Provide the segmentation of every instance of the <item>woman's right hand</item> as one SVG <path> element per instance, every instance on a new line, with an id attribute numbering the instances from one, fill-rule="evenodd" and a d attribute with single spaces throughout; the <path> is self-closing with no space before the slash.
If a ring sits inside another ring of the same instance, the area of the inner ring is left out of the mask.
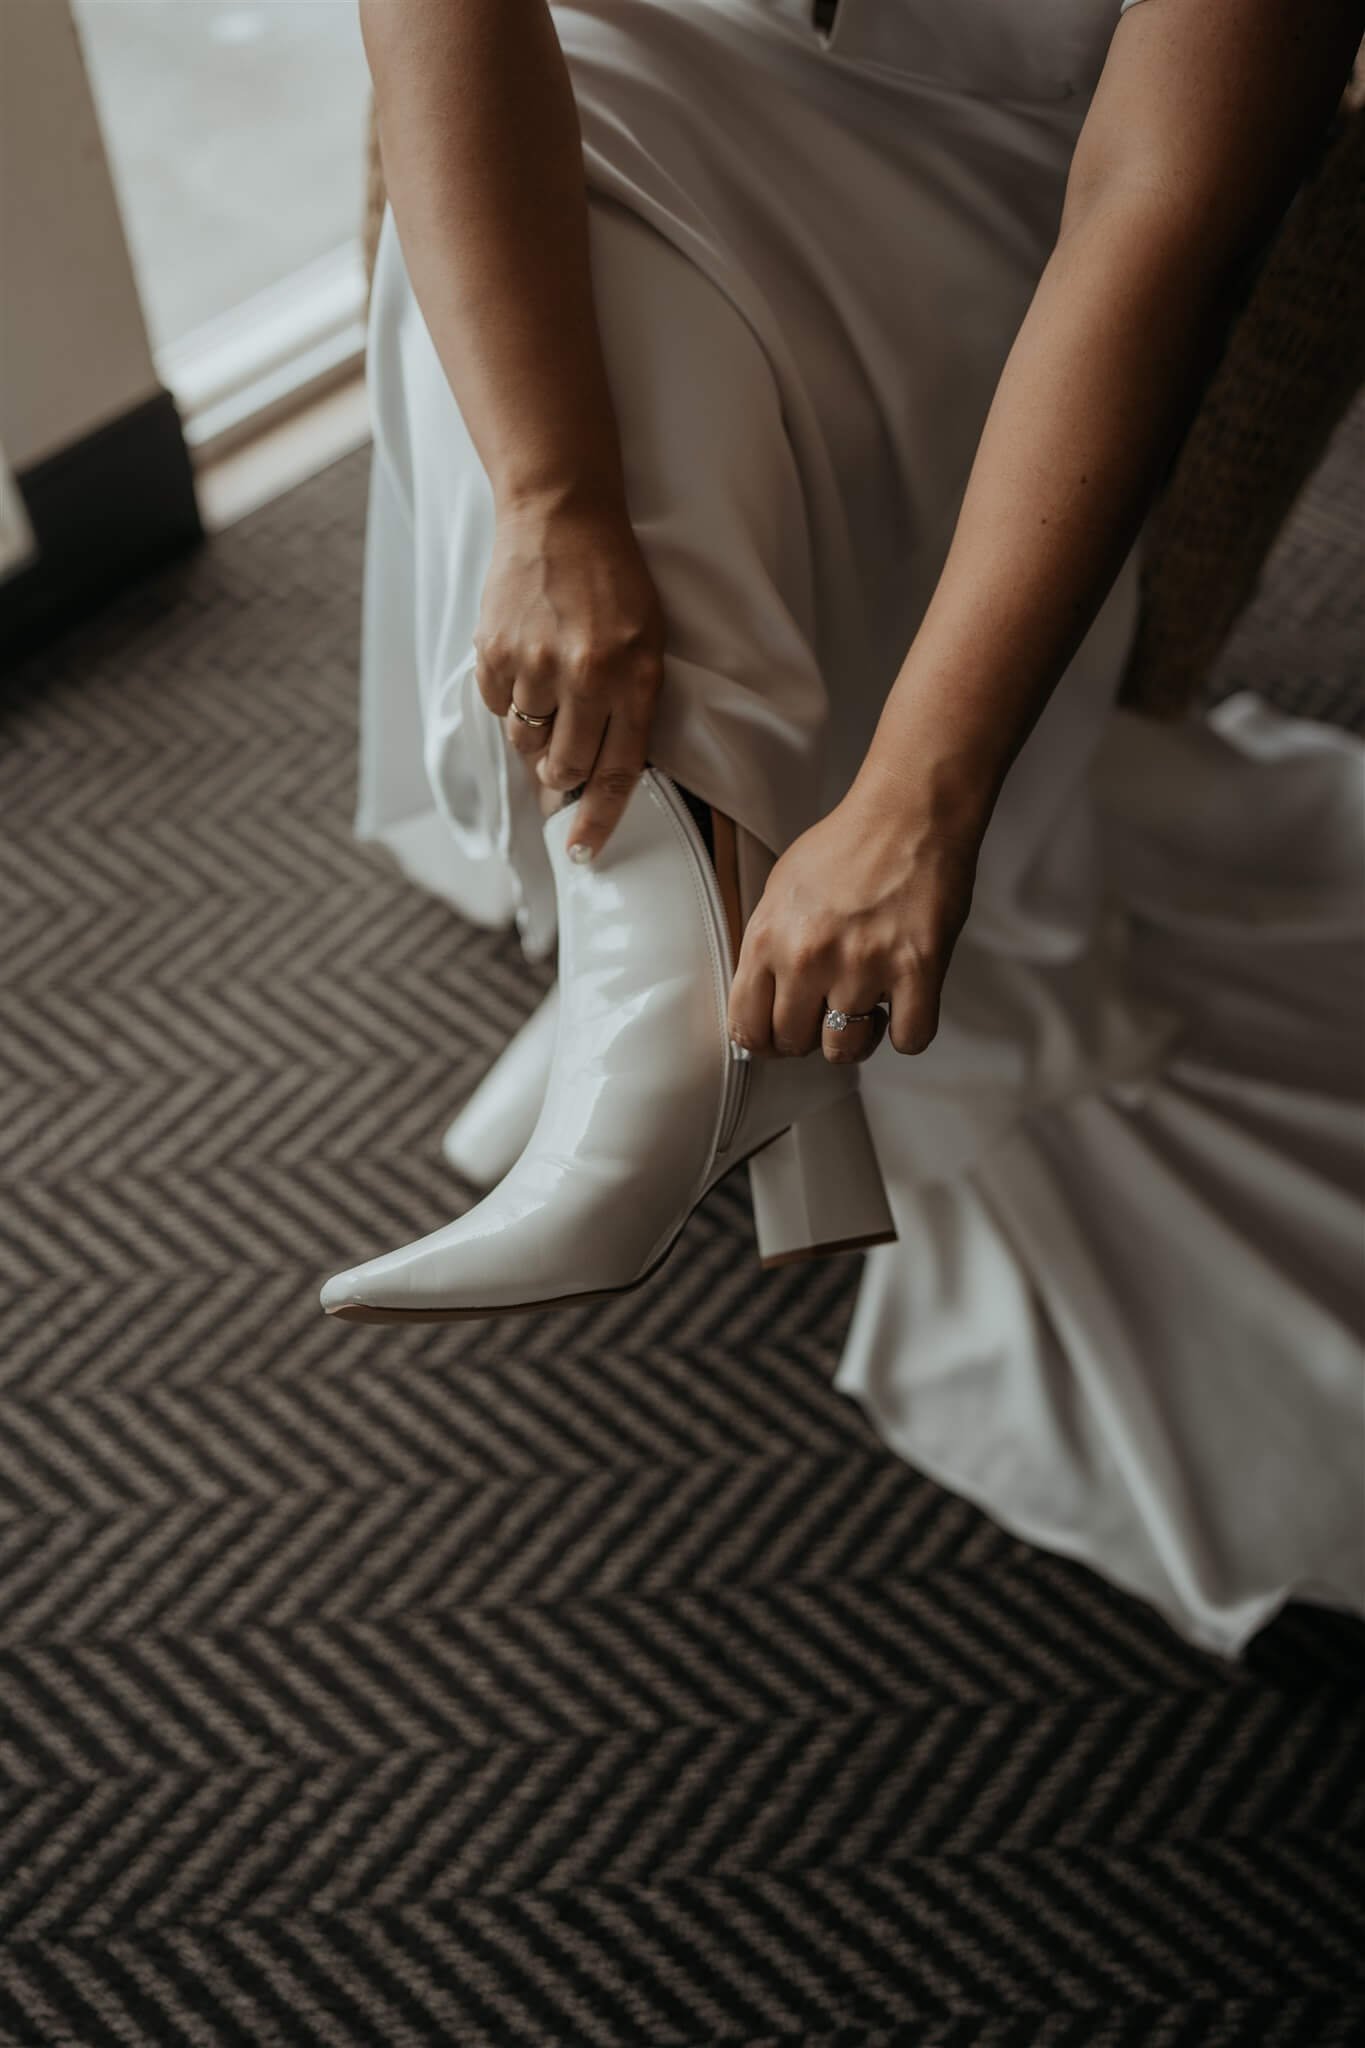
<path id="1" fill-rule="evenodd" d="M 583 491 L 557 489 L 498 508 L 494 547 L 474 639 L 479 690 L 491 712 L 503 719 L 510 745 L 533 760 L 538 779 L 550 791 L 585 785 L 567 845 L 572 858 L 588 860 L 607 842 L 646 763 L 652 718 L 663 675 L 664 620 L 662 608 L 623 501 Z M 512 714 L 512 703 L 526 714 L 554 717 L 549 726 L 525 725 Z"/>

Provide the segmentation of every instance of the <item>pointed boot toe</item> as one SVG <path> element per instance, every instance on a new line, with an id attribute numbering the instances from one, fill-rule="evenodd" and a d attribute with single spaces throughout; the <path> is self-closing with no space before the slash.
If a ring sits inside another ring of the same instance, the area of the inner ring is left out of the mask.
<path id="1" fill-rule="evenodd" d="M 320 1304 L 328 1314 L 351 1320 L 369 1320 L 386 1319 L 403 1312 L 410 1298 L 406 1254 L 414 1248 L 406 1247 L 403 1251 L 376 1258 L 336 1274 L 325 1282 L 320 1292 Z"/>
<path id="2" fill-rule="evenodd" d="M 359 1304 L 363 1297 L 363 1267 L 356 1267 L 334 1275 L 324 1282 L 319 1295 L 320 1306 L 328 1314 L 339 1314 L 349 1307 Z"/>

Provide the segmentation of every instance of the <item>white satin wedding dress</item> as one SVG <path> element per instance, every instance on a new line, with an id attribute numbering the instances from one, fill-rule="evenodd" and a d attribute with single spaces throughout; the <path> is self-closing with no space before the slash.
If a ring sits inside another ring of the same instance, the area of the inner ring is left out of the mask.
<path id="1" fill-rule="evenodd" d="M 900 1236 L 868 1255 L 837 1379 L 893 1448 L 1025 1538 L 1080 1560 L 1157 1606 L 1190 1640 L 1233 1655 L 1291 1594 L 1365 1609 L 1365 1364 L 1358 1335 L 1363 1251 L 1360 1167 L 1362 760 L 1356 742 L 1235 699 L 1209 721 L 1162 729 L 1111 708 L 1135 619 L 1136 563 L 1130 560 L 1012 772 L 984 847 L 976 899 L 948 981 L 937 1042 L 913 1061 L 882 1046 L 863 1089 Z M 826 37 L 812 0 L 582 0 L 553 8 L 580 112 L 599 323 L 622 436 L 631 512 L 665 608 L 670 641 L 652 759 L 779 852 L 845 789 L 935 582 L 993 386 L 1056 233 L 1069 157 L 1121 12 L 1112 0 L 842 0 Z M 391 218 L 382 236 L 370 329 L 375 451 L 366 570 L 359 831 L 475 921 L 515 924 L 531 959 L 554 946 L 554 897 L 534 796 L 475 690 L 470 642 L 492 543 L 492 495 L 415 304 Z"/>

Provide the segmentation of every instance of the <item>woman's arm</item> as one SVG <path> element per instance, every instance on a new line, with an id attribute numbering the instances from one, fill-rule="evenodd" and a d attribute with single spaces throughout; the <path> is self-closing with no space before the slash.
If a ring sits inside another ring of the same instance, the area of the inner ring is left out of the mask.
<path id="1" fill-rule="evenodd" d="M 1012 348 L 986 421 L 946 564 L 920 629 L 891 690 L 866 760 L 844 804 L 783 856 L 749 930 L 730 1011 L 738 1037 L 754 1049 L 808 1050 L 817 1043 L 823 1001 L 854 1012 L 890 997 L 892 1040 L 900 1051 L 919 1051 L 934 1035 L 942 975 L 969 902 L 976 850 L 1007 770 L 1096 613 L 1132 542 L 1224 328 L 1245 263 L 1277 218 L 1340 94 L 1365 21 L 1360 0 L 1145 0 L 1120 21 L 1073 160 L 1059 238 Z"/>
<path id="2" fill-rule="evenodd" d="M 1274 224 L 1339 97 L 1364 23 L 1356 0 L 1145 0 L 1121 19 L 1074 157 L 1058 241 L 1012 349 L 988 415 L 949 554 L 932 602 L 891 693 L 868 760 L 869 772 L 919 788 L 927 768 L 969 808 L 990 808 L 1003 776 L 1092 620 L 1131 544 L 1225 326 L 1246 262 Z"/>
<path id="3" fill-rule="evenodd" d="M 580 134 L 570 80 L 546 0 L 360 0 L 361 22 L 374 85 L 387 191 L 415 295 L 494 492 L 498 532 L 476 636 L 480 689 L 491 711 L 508 718 L 508 737 L 524 754 L 540 751 L 548 734 L 507 717 L 513 693 L 523 711 L 557 711 L 541 779 L 561 789 L 591 778 L 570 837 L 596 847 L 606 839 L 644 762 L 650 716 L 662 673 L 663 619 L 627 514 L 619 441 L 596 324 Z"/>
<path id="4" fill-rule="evenodd" d="M 567 71 L 545 0 L 360 0 L 362 29 L 374 83 L 387 190 L 415 294 L 500 506 L 575 486 L 618 502 L 623 496 L 616 430 L 597 337 L 589 275 L 587 219 L 579 131 Z"/>

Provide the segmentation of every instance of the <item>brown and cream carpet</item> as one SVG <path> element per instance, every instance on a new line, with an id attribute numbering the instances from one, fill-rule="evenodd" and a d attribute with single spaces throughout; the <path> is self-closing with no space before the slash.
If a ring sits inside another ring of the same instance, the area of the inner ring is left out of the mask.
<path id="1" fill-rule="evenodd" d="M 466 928 L 350 841 L 364 455 L 348 459 L 137 591 L 10 677 L 0 715 L 0 1066 L 4 1201 L 0 1286 L 0 2042 L 58 2048 L 352 2048 L 352 2044 L 632 2048 L 1230 2048 L 1365 2040 L 1365 1630 L 1339 1615 L 1289 1609 L 1235 1669 L 1211 1661 L 1085 1571 L 1029 1549 L 886 1453 L 829 1381 L 857 1276 L 853 1259 L 761 1274 L 740 1185 L 720 1189 L 655 1282 L 629 1301 L 520 1321 L 399 1330 L 337 1326 L 316 1310 L 319 1279 L 363 1249 L 408 1237 L 471 1198 L 439 1162 L 437 1134 L 539 991 L 511 940 Z M 1300 514 L 1224 671 L 1328 717 L 1365 709 L 1364 420 L 1359 414 Z"/>

